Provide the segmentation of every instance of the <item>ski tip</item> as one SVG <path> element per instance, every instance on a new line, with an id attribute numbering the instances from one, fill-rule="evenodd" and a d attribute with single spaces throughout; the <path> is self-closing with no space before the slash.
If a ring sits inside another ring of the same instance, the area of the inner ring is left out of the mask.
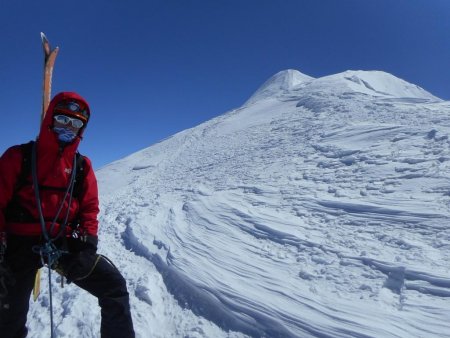
<path id="1" fill-rule="evenodd" d="M 42 41 L 44 42 L 48 42 L 48 40 L 46 36 L 43 32 L 40 33 Z"/>
<path id="2" fill-rule="evenodd" d="M 43 32 L 41 32 L 41 39 L 44 52 L 45 58 L 45 62 L 47 62 L 47 60 L 51 52 L 51 49 L 50 44 L 47 38 Z"/>
<path id="3" fill-rule="evenodd" d="M 59 50 L 59 46 L 53 49 L 52 50 L 50 44 L 46 36 L 42 31 L 41 33 L 42 45 L 44 50 L 46 62 L 51 53 L 57 54 Z"/>

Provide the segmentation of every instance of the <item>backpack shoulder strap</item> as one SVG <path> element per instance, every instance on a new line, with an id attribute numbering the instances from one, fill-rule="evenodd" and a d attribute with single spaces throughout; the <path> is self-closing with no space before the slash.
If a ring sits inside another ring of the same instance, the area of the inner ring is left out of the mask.
<path id="1" fill-rule="evenodd" d="M 23 144 L 20 145 L 20 146 L 22 153 L 22 157 L 21 170 L 17 179 L 14 190 L 16 192 L 25 185 L 27 184 L 27 179 L 28 177 L 31 173 L 31 165 L 32 149 L 34 141 L 30 141 L 30 142 Z"/>
<path id="2" fill-rule="evenodd" d="M 84 178 L 85 176 L 85 157 L 78 152 L 76 154 L 76 168 L 75 185 L 73 191 L 73 197 L 77 199 L 80 195 L 82 190 Z"/>
<path id="3" fill-rule="evenodd" d="M 33 218 L 22 206 L 16 194 L 24 187 L 28 184 L 33 184 L 29 181 L 29 177 L 31 174 L 31 164 L 32 146 L 34 141 L 30 141 L 29 143 L 19 145 L 20 149 L 22 153 L 22 161 L 20 171 L 16 179 L 13 190 L 13 194 L 11 199 L 8 204 L 5 210 L 5 218 L 8 220 L 21 221 L 28 220 Z"/>

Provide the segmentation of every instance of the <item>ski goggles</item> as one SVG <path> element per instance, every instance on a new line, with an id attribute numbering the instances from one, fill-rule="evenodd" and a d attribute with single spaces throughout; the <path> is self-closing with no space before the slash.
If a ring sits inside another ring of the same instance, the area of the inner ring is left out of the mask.
<path id="1" fill-rule="evenodd" d="M 74 118 L 69 117 L 64 115 L 55 115 L 54 118 L 55 121 L 63 125 L 69 125 L 67 124 L 71 123 L 72 127 L 77 128 L 77 129 L 82 128 L 84 124 L 80 119 Z"/>

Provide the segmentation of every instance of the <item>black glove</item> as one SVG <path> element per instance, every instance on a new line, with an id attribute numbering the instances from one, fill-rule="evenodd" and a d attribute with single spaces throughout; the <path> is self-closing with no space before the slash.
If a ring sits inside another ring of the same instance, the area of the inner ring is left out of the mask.
<path id="1" fill-rule="evenodd" d="M 98 238 L 97 236 L 86 235 L 82 235 L 84 236 L 70 237 L 68 241 L 69 251 L 70 252 L 75 253 L 79 252 L 86 251 L 92 254 L 95 254 L 97 250 Z"/>
<path id="2" fill-rule="evenodd" d="M 87 236 L 83 236 L 82 241 L 84 244 L 84 246 L 83 250 L 88 251 L 95 254 L 97 251 L 98 241 L 98 237 L 96 236 L 85 235 Z"/>
<path id="3" fill-rule="evenodd" d="M 69 252 L 67 255 L 63 255 L 59 260 L 55 270 L 67 278 L 68 283 L 86 278 L 92 273 L 99 260 L 100 255 L 96 254 L 97 249 L 98 237 L 96 236 L 85 235 L 76 238 L 72 237 L 68 239 Z"/>

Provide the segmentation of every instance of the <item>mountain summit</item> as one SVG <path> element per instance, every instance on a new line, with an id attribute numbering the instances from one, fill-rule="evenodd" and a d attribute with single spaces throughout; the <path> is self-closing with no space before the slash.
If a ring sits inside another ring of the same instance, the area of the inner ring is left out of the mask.
<path id="1" fill-rule="evenodd" d="M 347 71 L 345 72 L 320 78 L 310 84 L 309 91 L 322 90 L 326 88 L 334 90 L 336 92 L 349 92 L 360 93 L 376 97 L 393 98 L 417 99 L 435 101 L 442 101 L 417 85 L 412 84 L 393 75 L 382 71 Z"/>
<path id="2" fill-rule="evenodd" d="M 249 104 L 255 102 L 259 100 L 276 96 L 280 94 L 288 92 L 293 90 L 303 83 L 308 82 L 315 79 L 296 70 L 290 69 L 288 70 L 281 71 L 274 75 L 265 82 L 250 98 L 245 104 Z"/>
<path id="3" fill-rule="evenodd" d="M 264 83 L 251 97 L 246 103 L 247 105 L 263 99 L 279 97 L 278 98 L 286 97 L 291 99 L 296 96 L 303 98 L 308 95 L 313 95 L 319 92 L 334 95 L 338 95 L 356 93 L 378 97 L 416 100 L 435 101 L 441 101 L 440 99 L 418 86 L 407 82 L 391 74 L 381 71 L 347 71 L 333 75 L 316 78 L 303 74 L 298 71 L 290 69 L 277 73 Z"/>

